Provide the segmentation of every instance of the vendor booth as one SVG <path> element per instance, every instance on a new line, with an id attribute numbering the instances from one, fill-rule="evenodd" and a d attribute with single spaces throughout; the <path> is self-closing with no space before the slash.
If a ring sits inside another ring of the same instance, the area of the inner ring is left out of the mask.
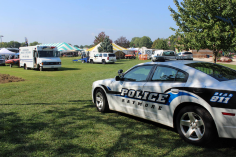
<path id="1" fill-rule="evenodd" d="M 58 50 L 59 51 L 60 51 L 61 56 L 65 56 L 69 57 L 78 56 L 78 52 L 83 51 L 83 50 L 68 44 L 69 43 L 62 42 L 64 43 L 58 43 L 44 44 L 41 45 L 45 46 L 56 46 Z"/>
<path id="2" fill-rule="evenodd" d="M 118 45 L 114 43 L 112 43 L 113 49 L 113 54 L 114 52 L 117 58 L 121 58 L 124 57 L 125 54 L 128 54 L 129 51 L 131 51 Z M 99 43 L 99 44 L 91 48 L 86 50 L 88 52 L 98 52 L 98 47 L 99 47 L 101 43 Z"/>

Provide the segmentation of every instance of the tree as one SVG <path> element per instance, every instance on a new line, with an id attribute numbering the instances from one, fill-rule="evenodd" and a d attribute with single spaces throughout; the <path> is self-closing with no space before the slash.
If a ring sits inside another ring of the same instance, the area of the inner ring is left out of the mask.
<path id="1" fill-rule="evenodd" d="M 77 45 L 75 45 L 73 46 L 79 48 L 79 46 Z"/>
<path id="2" fill-rule="evenodd" d="M 41 43 L 39 43 L 36 41 L 33 42 L 28 45 L 31 46 L 41 45 Z"/>
<path id="3" fill-rule="evenodd" d="M 236 3 L 229 0 L 185 0 L 179 4 L 178 0 L 174 0 L 174 2 L 177 7 L 179 12 L 177 12 L 170 7 L 169 8 L 172 14 L 171 14 L 179 29 L 169 28 L 176 32 L 176 34 L 180 39 L 176 41 L 179 46 L 177 48 L 181 47 L 186 50 L 192 49 L 196 49 L 197 51 L 201 49 L 208 49 L 213 50 L 213 60 L 216 64 L 216 57 L 219 51 L 222 50 L 224 51 L 232 47 L 236 47 L 236 33 L 235 35 L 236 29 L 235 25 L 236 23 Z"/>
<path id="4" fill-rule="evenodd" d="M 150 38 L 151 37 L 143 36 L 139 41 L 138 47 L 139 46 L 140 47 L 144 47 L 151 48 L 153 43 L 152 42 Z M 136 41 L 136 40 L 135 39 L 135 41 Z"/>
<path id="5" fill-rule="evenodd" d="M 159 39 L 158 43 L 155 45 L 155 49 L 159 49 L 168 50 L 169 48 L 169 46 L 167 44 L 167 40 L 165 39 Z"/>
<path id="6" fill-rule="evenodd" d="M 83 49 L 85 47 L 82 45 L 81 44 L 79 48 Z"/>
<path id="7" fill-rule="evenodd" d="M 95 44 L 93 45 L 96 45 L 100 43 L 101 42 L 103 42 L 106 37 L 110 40 L 110 43 L 112 43 L 112 40 L 109 39 L 109 36 L 106 35 L 105 32 L 101 32 L 101 34 L 100 32 L 98 36 L 95 36 L 95 39 L 93 43 Z"/>
<path id="8" fill-rule="evenodd" d="M 101 41 L 100 47 L 99 45 L 98 50 L 100 52 L 113 52 L 113 48 L 112 43 L 111 43 L 109 38 L 107 36 L 102 43 Z"/>
<path id="9" fill-rule="evenodd" d="M 141 38 L 136 38 L 134 41 L 134 47 L 137 47 L 135 48 L 139 47 L 139 42 Z"/>
<path id="10" fill-rule="evenodd" d="M 122 47 L 127 48 L 131 45 L 130 44 L 129 40 L 125 39 L 127 38 L 122 36 L 116 40 L 115 41 L 116 44 Z"/>
<path id="11" fill-rule="evenodd" d="M 159 38 L 157 39 L 153 42 L 153 43 L 151 48 L 154 49 L 155 49 L 156 46 L 160 40 L 160 38 Z"/>
<path id="12" fill-rule="evenodd" d="M 136 39 L 140 39 L 139 37 L 133 37 L 130 43 L 130 47 L 134 47 L 139 45 L 136 45 L 135 46 L 135 41 Z M 136 44 L 140 41 L 138 40 L 137 41 L 137 43 Z"/>

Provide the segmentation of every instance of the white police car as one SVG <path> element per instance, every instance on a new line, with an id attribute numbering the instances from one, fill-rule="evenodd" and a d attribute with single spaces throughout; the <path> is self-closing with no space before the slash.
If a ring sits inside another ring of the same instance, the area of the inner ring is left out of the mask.
<path id="1" fill-rule="evenodd" d="M 166 62 L 153 62 L 138 64 L 123 74 L 123 70 L 118 71 L 119 76 L 109 79 L 95 81 L 92 86 L 92 96 L 93 100 L 99 112 L 105 112 L 109 110 L 113 110 L 125 113 L 160 123 L 171 127 L 176 128 L 181 137 L 187 142 L 198 145 L 203 145 L 208 143 L 218 136 L 225 138 L 236 138 L 236 119 L 235 115 L 236 111 L 236 71 L 226 67 L 216 64 L 204 62 L 190 61 L 170 61 Z"/>

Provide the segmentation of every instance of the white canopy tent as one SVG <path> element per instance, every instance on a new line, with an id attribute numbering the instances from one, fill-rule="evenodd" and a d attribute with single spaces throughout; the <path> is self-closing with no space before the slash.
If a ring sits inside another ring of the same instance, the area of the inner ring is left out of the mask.
<path id="1" fill-rule="evenodd" d="M 16 53 L 10 51 L 5 48 L 2 48 L 0 51 L 0 55 L 4 56 L 6 58 L 10 55 L 15 55 Z"/>

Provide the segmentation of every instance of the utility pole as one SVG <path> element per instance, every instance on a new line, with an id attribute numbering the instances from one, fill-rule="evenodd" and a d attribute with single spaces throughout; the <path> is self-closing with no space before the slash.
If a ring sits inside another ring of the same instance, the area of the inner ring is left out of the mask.
<path id="1" fill-rule="evenodd" d="M 2 35 L 0 35 L 1 39 L 1 48 L 2 46 L 2 37 L 5 37 Z"/>

